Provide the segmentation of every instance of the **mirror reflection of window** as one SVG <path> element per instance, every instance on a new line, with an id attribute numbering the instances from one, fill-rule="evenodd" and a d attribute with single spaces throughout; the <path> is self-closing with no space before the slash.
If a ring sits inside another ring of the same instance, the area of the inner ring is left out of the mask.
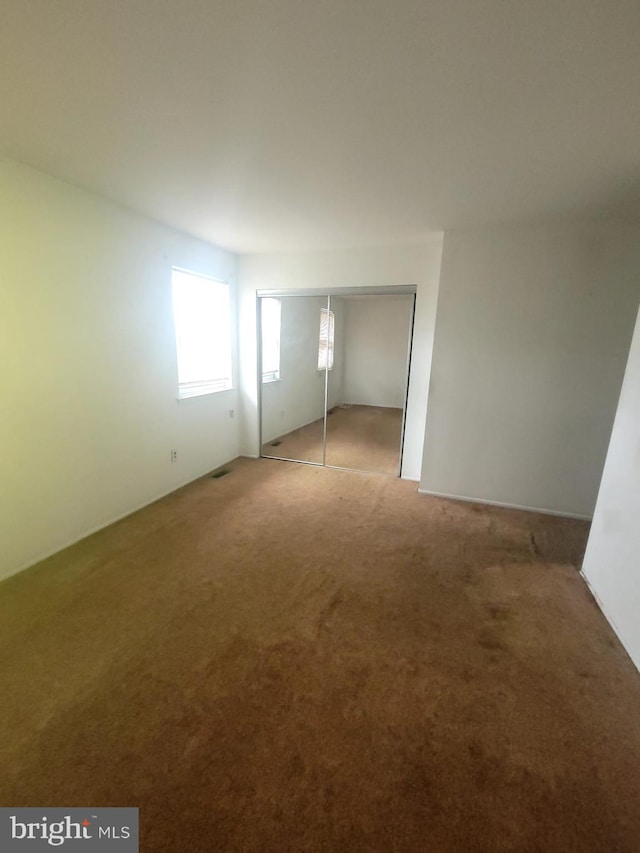
<path id="1" fill-rule="evenodd" d="M 261 305 L 262 351 L 262 379 L 263 383 L 276 381 L 280 379 L 280 349 L 281 327 L 281 303 L 279 299 L 273 298 L 262 298 Z"/>
<path id="2" fill-rule="evenodd" d="M 334 312 L 323 307 L 320 311 L 320 326 L 319 339 L 318 362 L 318 370 L 333 369 L 334 359 L 334 344 L 335 322 Z"/>

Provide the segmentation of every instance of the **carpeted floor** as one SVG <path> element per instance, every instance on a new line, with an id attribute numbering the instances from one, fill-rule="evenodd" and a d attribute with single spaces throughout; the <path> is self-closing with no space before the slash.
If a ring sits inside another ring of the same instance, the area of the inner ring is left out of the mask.
<path id="1" fill-rule="evenodd" d="M 262 459 L 236 461 L 223 479 L 204 478 L 0 585 L 0 801 L 3 805 L 140 806 L 142 850 L 178 853 L 324 851 L 435 851 L 577 851 L 636 852 L 640 845 L 640 678 L 577 575 L 588 526 L 581 522 L 419 496 L 412 482 Z"/>
<path id="2" fill-rule="evenodd" d="M 326 465 L 398 476 L 403 409 L 360 405 L 353 405 L 345 408 L 339 406 L 329 411 L 327 422 L 327 438 Z M 276 457 L 321 463 L 323 458 L 323 418 L 275 439 L 277 446 L 270 442 L 263 446 L 263 456 Z"/>

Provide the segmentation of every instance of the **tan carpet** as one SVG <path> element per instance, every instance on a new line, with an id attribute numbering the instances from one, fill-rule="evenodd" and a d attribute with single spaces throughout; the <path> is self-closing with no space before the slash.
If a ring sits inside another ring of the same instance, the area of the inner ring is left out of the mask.
<path id="1" fill-rule="evenodd" d="M 402 409 L 357 405 L 345 408 L 337 407 L 329 412 L 327 423 L 327 441 L 326 464 L 332 466 L 398 476 L 402 426 Z M 323 423 L 321 419 L 275 439 L 277 446 L 270 442 L 263 446 L 263 456 L 280 457 L 302 461 L 322 462 Z"/>
<path id="2" fill-rule="evenodd" d="M 402 409 L 355 405 L 349 408 L 335 408 L 328 417 L 327 428 L 327 448 L 326 463 L 333 466 L 394 475 L 398 475 L 399 460 L 402 428 Z"/>
<path id="3" fill-rule="evenodd" d="M 4 805 L 139 805 L 143 850 L 176 853 L 322 851 L 492 851 L 638 851 L 640 835 L 640 678 L 576 574 L 588 528 L 585 523 L 418 496 L 413 482 L 266 460 L 238 460 L 224 479 L 205 478 L 0 585 L 0 801 Z"/>

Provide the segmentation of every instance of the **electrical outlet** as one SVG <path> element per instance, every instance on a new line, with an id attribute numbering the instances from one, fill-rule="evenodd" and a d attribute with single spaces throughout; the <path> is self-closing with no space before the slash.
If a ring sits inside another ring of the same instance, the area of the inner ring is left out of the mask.
<path id="1" fill-rule="evenodd" d="M 176 462 L 177 460 L 177 450 L 171 450 L 170 453 L 171 462 Z"/>
<path id="2" fill-rule="evenodd" d="M 232 419 L 235 417 L 235 413 L 234 409 L 229 409 L 229 418 Z"/>

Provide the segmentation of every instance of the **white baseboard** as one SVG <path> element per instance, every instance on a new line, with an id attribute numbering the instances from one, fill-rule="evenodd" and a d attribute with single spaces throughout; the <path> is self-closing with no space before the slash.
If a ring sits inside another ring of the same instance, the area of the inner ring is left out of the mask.
<path id="1" fill-rule="evenodd" d="M 561 511 L 544 508 L 534 507 L 486 499 L 476 498 L 439 492 L 418 488 L 418 493 L 440 498 L 465 502 L 490 505 L 505 508 L 531 512 L 560 517 L 571 518 L 579 520 L 592 521 L 592 516 Z"/>

